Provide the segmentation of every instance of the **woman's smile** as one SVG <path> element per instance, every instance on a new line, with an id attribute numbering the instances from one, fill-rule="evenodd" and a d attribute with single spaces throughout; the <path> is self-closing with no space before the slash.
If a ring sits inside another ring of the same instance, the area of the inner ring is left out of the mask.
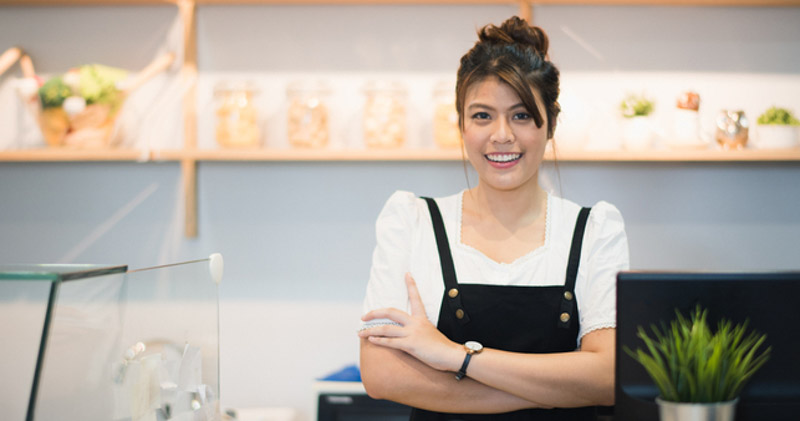
<path id="1" fill-rule="evenodd" d="M 522 153 L 491 153 L 484 155 L 488 161 L 491 166 L 498 169 L 502 169 L 509 168 L 517 164 L 523 155 Z"/>

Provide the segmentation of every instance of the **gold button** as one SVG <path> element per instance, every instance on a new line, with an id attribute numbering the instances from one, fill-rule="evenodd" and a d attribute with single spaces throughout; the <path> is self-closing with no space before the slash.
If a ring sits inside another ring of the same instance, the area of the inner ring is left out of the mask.
<path id="1" fill-rule="evenodd" d="M 461 309 L 457 309 L 459 310 L 456 310 L 455 314 L 458 319 L 463 319 L 464 315 L 464 311 Z"/>
<path id="2" fill-rule="evenodd" d="M 567 322 L 570 320 L 570 315 L 567 313 L 565 312 L 560 315 L 560 319 L 561 321 L 566 323 Z"/>
<path id="3" fill-rule="evenodd" d="M 573 294 L 569 291 L 565 291 L 564 294 L 564 298 L 569 301 L 571 301 L 573 298 Z"/>
<path id="4" fill-rule="evenodd" d="M 450 298 L 454 298 L 458 295 L 459 291 L 455 288 L 453 288 L 448 291 L 448 294 Z"/>

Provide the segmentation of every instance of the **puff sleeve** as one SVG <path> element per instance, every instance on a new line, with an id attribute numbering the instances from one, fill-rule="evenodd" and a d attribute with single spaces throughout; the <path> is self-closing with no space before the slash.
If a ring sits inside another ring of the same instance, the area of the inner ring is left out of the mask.
<path id="1" fill-rule="evenodd" d="M 375 309 L 393 307 L 401 310 L 408 311 L 408 298 L 404 278 L 405 274 L 410 271 L 410 262 L 414 232 L 418 223 L 418 200 L 414 194 L 406 191 L 397 191 L 390 196 L 379 215 L 375 224 L 376 244 L 372 257 L 372 263 L 363 306 L 364 313 Z M 372 320 L 370 325 L 386 322 L 381 320 Z"/>
<path id="2" fill-rule="evenodd" d="M 601 201 L 593 206 L 588 222 L 582 255 L 579 277 L 576 287 L 580 318 L 579 340 L 586 334 L 594 330 L 616 326 L 616 275 L 620 271 L 629 269 L 629 248 L 623 219 L 619 209 L 607 202 Z"/>

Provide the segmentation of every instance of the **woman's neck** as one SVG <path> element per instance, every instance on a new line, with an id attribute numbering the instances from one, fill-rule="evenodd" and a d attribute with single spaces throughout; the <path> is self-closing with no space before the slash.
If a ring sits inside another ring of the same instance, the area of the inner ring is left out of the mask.
<path id="1" fill-rule="evenodd" d="M 465 207 L 482 218 L 492 218 L 504 226 L 512 230 L 532 224 L 546 213 L 547 194 L 536 182 L 532 182 L 513 190 L 497 190 L 479 183 L 476 187 L 468 190 Z"/>

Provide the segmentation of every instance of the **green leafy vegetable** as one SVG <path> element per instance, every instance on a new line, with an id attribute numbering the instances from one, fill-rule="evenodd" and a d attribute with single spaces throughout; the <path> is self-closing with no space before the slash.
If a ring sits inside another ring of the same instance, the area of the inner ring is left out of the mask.
<path id="1" fill-rule="evenodd" d="M 60 107 L 63 103 L 65 99 L 71 95 L 71 89 L 66 85 L 61 77 L 52 77 L 39 88 L 38 92 L 43 108 L 47 108 Z"/>
<path id="2" fill-rule="evenodd" d="M 79 94 L 86 100 L 87 104 L 101 103 L 115 105 L 119 100 L 119 92 L 116 87 L 116 83 L 127 77 L 127 72 L 123 70 L 102 65 L 96 64 L 81 66 L 78 71 L 80 77 Z"/>

